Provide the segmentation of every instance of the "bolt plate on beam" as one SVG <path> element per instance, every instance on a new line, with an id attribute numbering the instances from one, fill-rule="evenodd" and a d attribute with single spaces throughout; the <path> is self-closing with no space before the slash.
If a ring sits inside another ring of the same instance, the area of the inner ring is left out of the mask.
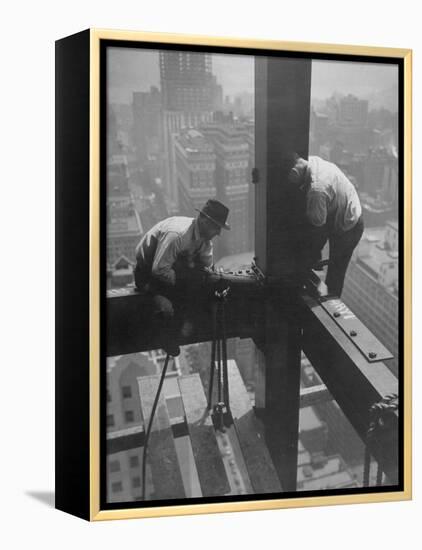
<path id="1" fill-rule="evenodd" d="M 320 301 L 323 308 L 327 311 L 337 324 L 350 339 L 370 363 L 387 360 L 393 358 L 392 354 L 355 315 L 340 299 L 329 299 Z"/>

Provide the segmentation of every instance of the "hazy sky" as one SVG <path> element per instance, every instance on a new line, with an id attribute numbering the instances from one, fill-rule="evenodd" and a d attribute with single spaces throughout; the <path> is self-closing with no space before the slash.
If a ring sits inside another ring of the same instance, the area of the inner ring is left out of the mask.
<path id="1" fill-rule="evenodd" d="M 396 65 L 349 62 L 327 61 L 314 61 L 312 68 L 312 96 L 319 98 L 325 98 L 334 91 L 345 93 L 351 93 L 358 96 L 367 96 L 377 92 L 397 86 L 398 82 L 398 69 Z"/>
<path id="2" fill-rule="evenodd" d="M 360 97 L 368 97 L 386 90 L 390 90 L 397 86 L 398 78 L 397 66 L 381 64 L 331 61 L 314 61 L 312 68 L 312 97 L 322 99 L 329 97 L 335 91 L 342 93 L 352 93 Z M 108 78 L 111 102 L 119 102 L 130 103 L 132 99 L 132 91 L 147 91 L 151 85 L 160 86 L 160 82 L 157 50 L 149 50 L 125 48 L 109 48 Z M 252 56 L 218 54 L 212 56 L 213 71 L 222 87 L 224 95 L 233 95 L 244 91 L 253 92 L 254 88 L 254 64 Z"/>
<path id="3" fill-rule="evenodd" d="M 160 86 L 160 79 L 157 50 L 141 50 L 126 48 L 109 48 L 108 77 L 111 101 L 128 103 L 132 101 L 132 91 L 147 91 L 151 85 Z M 253 92 L 254 84 L 254 67 L 253 58 L 249 56 L 212 55 L 213 71 L 219 83 L 223 85 L 224 95 L 231 95 L 245 91 Z"/>

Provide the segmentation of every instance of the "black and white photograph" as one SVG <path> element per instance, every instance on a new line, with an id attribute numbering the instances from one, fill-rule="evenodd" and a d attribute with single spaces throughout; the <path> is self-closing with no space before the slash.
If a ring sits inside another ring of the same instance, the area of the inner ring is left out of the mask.
<path id="1" fill-rule="evenodd" d="M 422 310 L 420 237 L 422 188 L 418 152 L 421 148 L 422 37 L 416 1 L 404 0 L 398 3 L 322 0 L 244 2 L 240 0 L 136 2 L 132 0 L 59 3 L 19 0 L 2 4 L 2 216 L 2 459 L 1 547 L 71 550 L 89 548 L 108 550 L 134 546 L 190 550 L 234 547 L 243 550 L 271 550 L 292 546 L 301 550 L 413 549 L 420 532 L 422 476 L 418 474 L 421 452 L 419 430 L 422 339 L 418 330 Z"/>
<path id="2" fill-rule="evenodd" d="M 101 501 L 103 509 L 187 504 L 216 503 L 384 493 L 403 490 L 403 284 L 404 278 L 403 63 L 392 57 L 302 53 L 105 40 L 102 45 L 101 134 L 102 243 L 101 280 L 103 310 L 101 380 Z"/>

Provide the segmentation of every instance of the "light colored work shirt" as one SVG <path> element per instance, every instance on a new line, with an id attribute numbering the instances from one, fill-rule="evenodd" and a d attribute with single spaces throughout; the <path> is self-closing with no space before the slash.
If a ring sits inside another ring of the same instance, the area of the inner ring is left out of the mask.
<path id="1" fill-rule="evenodd" d="M 176 279 L 176 274 L 173 266 L 177 259 L 182 259 L 190 267 L 197 266 L 210 267 L 213 262 L 213 251 L 212 242 L 200 237 L 197 219 L 177 216 L 165 219 L 154 226 L 146 233 L 136 248 L 137 268 L 169 284 L 175 285 Z"/>
<path id="2" fill-rule="evenodd" d="M 306 212 L 309 222 L 315 226 L 322 226 L 329 222 L 332 232 L 338 234 L 352 229 L 361 217 L 362 209 L 357 192 L 354 186 L 336 165 L 316 156 L 310 156 L 308 162 L 308 177 L 310 177 L 310 188 L 307 193 L 307 201 Z"/>

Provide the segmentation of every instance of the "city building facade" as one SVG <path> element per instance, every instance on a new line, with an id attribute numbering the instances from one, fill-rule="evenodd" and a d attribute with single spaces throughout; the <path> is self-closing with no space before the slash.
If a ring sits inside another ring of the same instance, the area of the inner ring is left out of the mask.
<path id="1" fill-rule="evenodd" d="M 149 159 L 160 157 L 162 153 L 163 136 L 162 135 L 162 98 L 158 87 L 152 86 L 149 92 L 134 92 L 132 102 L 134 127 L 133 132 L 134 143 L 138 159 L 141 166 L 145 166 Z"/>
<path id="2" fill-rule="evenodd" d="M 221 239 L 223 243 L 222 254 L 229 255 L 245 252 L 251 249 L 249 226 L 249 216 L 250 206 L 249 202 L 250 184 L 250 152 L 249 133 L 243 125 L 236 125 L 232 123 L 214 122 L 201 127 L 201 133 L 213 144 L 216 157 L 216 175 L 217 197 L 222 202 L 230 209 L 230 219 L 231 231 L 225 232 Z"/>
<path id="3" fill-rule="evenodd" d="M 144 353 L 137 353 L 124 356 L 108 358 L 107 365 L 107 412 L 106 416 L 107 434 L 117 434 L 125 430 L 141 425 L 143 421 L 141 414 L 141 407 L 137 377 L 158 373 L 157 365 L 152 356 Z M 108 502 L 134 501 L 141 499 L 141 485 L 142 447 L 136 447 L 125 451 L 121 451 L 108 456 L 107 461 L 107 490 Z"/>
<path id="4" fill-rule="evenodd" d="M 394 358 L 385 362 L 391 371 L 398 377 L 399 351 L 399 328 L 398 323 L 399 315 L 398 266 L 398 224 L 395 220 L 387 223 L 385 227 L 366 229 L 359 245 L 349 265 L 346 277 L 342 298 L 354 313 L 374 334 L 386 347 L 393 354 Z"/>
<path id="5" fill-rule="evenodd" d="M 191 129 L 182 131 L 175 138 L 176 175 L 179 197 L 179 212 L 184 215 L 192 215 L 195 209 L 200 209 L 208 199 L 215 198 L 217 194 L 216 185 L 216 157 L 212 143 L 205 139 L 204 135 L 198 130 Z"/>
<path id="6" fill-rule="evenodd" d="M 135 202 L 129 187 L 129 174 L 125 155 L 114 155 L 109 160 L 107 168 L 107 200 L 106 204 L 107 218 L 107 263 L 109 267 L 116 262 L 122 255 L 126 256 L 130 261 L 134 261 L 135 257 L 135 248 L 143 233 L 142 227 L 139 215 L 135 207 Z"/>

